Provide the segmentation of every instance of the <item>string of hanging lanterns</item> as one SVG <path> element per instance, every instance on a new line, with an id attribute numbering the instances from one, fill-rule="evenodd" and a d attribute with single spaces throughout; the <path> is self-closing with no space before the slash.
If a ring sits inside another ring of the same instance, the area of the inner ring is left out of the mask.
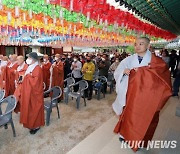
<path id="1" fill-rule="evenodd" d="M 47 45 L 58 44 L 87 46 L 116 46 L 121 44 L 126 43 L 132 44 L 135 39 L 135 35 L 140 32 L 158 38 L 172 39 L 176 36 L 166 31 L 157 28 L 142 22 L 129 13 L 121 10 L 117 10 L 113 7 L 107 4 L 105 0 L 45 0 L 4 0 L 0 2 L 0 28 L 1 34 L 0 36 L 1 44 L 15 44 L 22 45 L 31 43 L 32 39 L 29 37 L 22 37 L 22 35 L 27 33 L 30 35 L 38 35 L 39 38 L 38 41 Z"/>

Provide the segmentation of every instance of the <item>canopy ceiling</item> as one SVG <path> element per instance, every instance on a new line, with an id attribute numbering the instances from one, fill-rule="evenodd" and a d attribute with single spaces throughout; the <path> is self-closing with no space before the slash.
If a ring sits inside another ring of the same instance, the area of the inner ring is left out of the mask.
<path id="1" fill-rule="evenodd" d="M 180 0 L 114 0 L 119 3 L 121 4 L 119 5 L 125 5 L 125 7 L 127 7 L 138 15 L 160 27 L 163 29 L 170 31 L 175 34 L 178 35 L 180 35 Z"/>

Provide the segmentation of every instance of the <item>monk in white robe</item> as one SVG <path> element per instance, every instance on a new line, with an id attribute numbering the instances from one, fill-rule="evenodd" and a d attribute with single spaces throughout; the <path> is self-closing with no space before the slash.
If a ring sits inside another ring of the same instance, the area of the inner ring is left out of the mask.
<path id="1" fill-rule="evenodd" d="M 123 60 L 115 71 L 114 75 L 116 82 L 116 86 L 117 98 L 113 104 L 113 108 L 116 114 L 120 116 L 119 120 L 114 130 L 115 133 L 119 133 L 120 137 L 120 140 L 131 141 L 130 144 L 133 150 L 136 151 L 140 148 L 138 145 L 132 145 L 133 141 L 142 143 L 142 147 L 146 147 L 148 142 L 152 139 L 153 136 L 158 123 L 160 110 L 161 110 L 171 95 L 171 86 L 170 73 L 164 61 L 150 52 L 148 49 L 150 45 L 150 41 L 147 37 L 137 38 L 135 45 L 135 54 Z"/>
<path id="2" fill-rule="evenodd" d="M 114 77 L 116 82 L 116 87 L 117 97 L 114 103 L 113 104 L 113 108 L 116 114 L 119 115 L 121 114 L 124 106 L 125 106 L 126 102 L 126 95 L 128 87 L 129 76 L 128 75 L 130 74 L 130 70 L 135 69 L 137 69 L 139 67 L 146 66 L 150 63 L 151 59 L 151 52 L 148 50 L 147 49 L 144 55 L 143 54 L 143 58 L 141 62 L 142 63 L 139 63 L 138 58 L 139 55 L 137 54 L 133 54 L 135 55 L 130 56 L 123 60 L 117 68 L 114 73 Z"/>

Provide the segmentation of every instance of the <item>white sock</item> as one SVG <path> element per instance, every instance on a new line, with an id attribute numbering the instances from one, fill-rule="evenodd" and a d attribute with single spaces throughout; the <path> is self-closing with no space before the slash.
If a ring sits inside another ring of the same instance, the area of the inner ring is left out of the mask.
<path id="1" fill-rule="evenodd" d="M 120 134 L 119 133 L 119 137 L 123 139 L 125 138 Z"/>

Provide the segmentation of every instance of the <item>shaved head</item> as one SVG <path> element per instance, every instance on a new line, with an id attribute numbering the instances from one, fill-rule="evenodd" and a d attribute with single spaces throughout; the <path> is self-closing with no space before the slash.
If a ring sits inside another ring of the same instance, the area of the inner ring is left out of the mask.
<path id="1" fill-rule="evenodd" d="M 48 58 L 49 57 L 46 53 L 44 56 L 44 58 Z"/>
<path id="2" fill-rule="evenodd" d="M 17 60 L 24 60 L 24 57 L 23 56 L 19 56 L 18 55 Z"/>
<path id="3" fill-rule="evenodd" d="M 11 62 L 15 62 L 17 59 L 17 55 L 15 54 L 9 56 Z"/>
<path id="4" fill-rule="evenodd" d="M 8 57 L 6 56 L 4 56 L 3 59 L 4 61 L 8 61 Z"/>
<path id="5" fill-rule="evenodd" d="M 147 37 L 140 37 L 136 39 L 143 40 L 148 44 L 150 44 L 150 39 Z"/>
<path id="6" fill-rule="evenodd" d="M 150 45 L 150 41 L 149 38 L 145 37 L 140 37 L 136 39 L 134 47 L 135 48 L 135 52 L 140 56 L 143 57 L 148 49 L 149 49 Z"/>
<path id="7" fill-rule="evenodd" d="M 55 57 L 60 58 L 60 54 L 56 54 Z"/>
<path id="8" fill-rule="evenodd" d="M 23 56 L 19 56 L 18 55 L 17 60 L 18 65 L 20 65 L 24 63 L 24 57 Z"/>

